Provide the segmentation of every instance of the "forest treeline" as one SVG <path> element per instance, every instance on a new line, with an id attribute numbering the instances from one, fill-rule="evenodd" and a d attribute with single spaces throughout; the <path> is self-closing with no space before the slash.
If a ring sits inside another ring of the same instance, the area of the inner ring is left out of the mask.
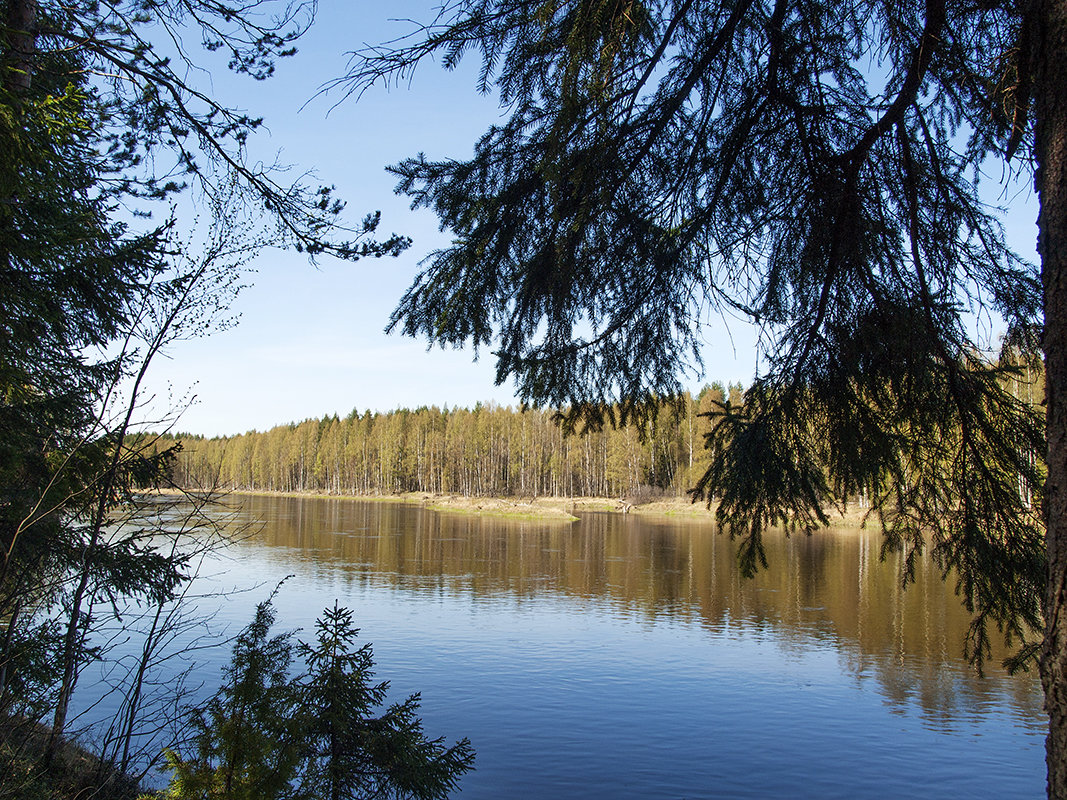
<path id="1" fill-rule="evenodd" d="M 316 492 L 343 494 L 449 493 L 470 496 L 641 496 L 651 494 L 684 495 L 711 463 L 704 441 L 714 422 L 708 415 L 727 399 L 737 403 L 743 393 L 741 384 L 714 383 L 694 395 L 686 391 L 675 403 L 665 403 L 645 422 L 565 435 L 554 411 L 477 404 L 473 409 L 424 407 L 380 413 L 354 411 L 342 418 L 334 415 L 233 436 L 207 438 L 188 434 L 163 435 L 157 446 L 165 447 L 176 439 L 183 445 L 173 467 L 173 482 L 186 489 L 215 488 L 243 491 Z"/>
<path id="2" fill-rule="evenodd" d="M 615 497 L 684 496 L 708 470 L 714 454 L 705 446 L 724 402 L 736 408 L 744 397 L 743 385 L 716 381 L 694 394 L 687 391 L 637 422 L 566 435 L 555 410 L 479 404 L 472 409 L 429 406 L 380 413 L 354 410 L 346 416 L 331 415 L 233 436 L 211 437 L 182 433 L 161 435 L 152 447 L 162 450 L 181 442 L 170 476 L 175 485 L 185 489 L 284 492 L 313 492 L 346 495 L 398 494 L 416 492 L 505 497 Z M 1044 390 L 1040 363 L 1001 353 L 1002 380 L 1012 394 L 1030 408 L 1042 403 Z M 1020 477 L 1020 490 L 1029 496 L 1030 489 Z"/>

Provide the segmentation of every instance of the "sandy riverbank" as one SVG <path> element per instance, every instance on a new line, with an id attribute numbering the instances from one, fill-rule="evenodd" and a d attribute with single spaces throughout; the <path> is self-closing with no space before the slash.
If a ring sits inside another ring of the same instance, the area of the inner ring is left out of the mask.
<path id="1" fill-rule="evenodd" d="M 601 497 L 560 498 L 548 497 L 526 499 L 467 497 L 456 495 L 417 494 L 390 498 L 406 502 L 419 502 L 434 510 L 502 516 L 515 516 L 531 518 L 576 520 L 575 513 L 595 511 L 714 521 L 717 504 L 712 504 L 710 508 L 703 502 L 692 503 L 687 497 L 669 497 L 638 501 Z M 834 527 L 860 527 L 866 511 L 850 507 L 844 514 L 835 509 L 827 510 L 827 516 Z"/>
<path id="2" fill-rule="evenodd" d="M 601 497 L 533 497 L 521 498 L 474 497 L 452 494 L 415 492 L 393 495 L 356 495 L 307 492 L 271 492 L 235 491 L 233 494 L 357 500 L 375 502 L 396 502 L 417 504 L 432 510 L 444 512 L 567 522 L 578 520 L 576 513 L 593 511 L 598 512 L 627 513 L 713 521 L 716 509 L 714 503 L 710 508 L 703 502 L 692 503 L 687 497 L 663 497 L 645 500 L 638 500 Z M 863 522 L 864 510 L 852 507 L 843 515 L 835 509 L 827 513 L 833 526 L 858 527 Z"/>

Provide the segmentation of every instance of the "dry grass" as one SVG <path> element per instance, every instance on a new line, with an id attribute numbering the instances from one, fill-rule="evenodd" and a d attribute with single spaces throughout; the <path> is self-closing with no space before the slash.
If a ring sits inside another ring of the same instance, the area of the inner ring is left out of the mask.
<path id="1" fill-rule="evenodd" d="M 0 722 L 0 800 L 132 800 L 139 796 L 139 788 L 136 781 L 102 762 L 95 754 L 67 738 L 60 741 L 51 764 L 43 764 L 43 756 L 48 738 L 48 728 L 38 723 L 12 718 L 2 718 Z"/>
<path id="2" fill-rule="evenodd" d="M 603 497 L 486 497 L 424 492 L 361 495 L 305 492 L 236 491 L 238 495 L 297 497 L 316 499 L 346 499 L 364 502 L 396 502 L 417 504 L 435 511 L 537 520 L 570 522 L 579 519 L 574 514 L 582 512 L 612 512 L 626 514 L 630 513 L 700 520 L 714 521 L 717 505 L 713 503 L 710 507 L 703 501 L 691 502 L 688 497 L 678 497 L 647 495 L 619 498 Z M 825 510 L 833 527 L 859 527 L 863 525 L 867 510 L 852 506 L 843 513 L 838 509 L 832 508 Z"/>

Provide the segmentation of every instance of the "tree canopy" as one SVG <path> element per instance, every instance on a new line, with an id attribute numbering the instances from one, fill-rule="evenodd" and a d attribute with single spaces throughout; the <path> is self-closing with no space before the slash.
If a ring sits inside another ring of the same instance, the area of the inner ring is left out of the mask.
<path id="1" fill-rule="evenodd" d="M 1049 317 L 1051 289 L 1061 282 L 1063 127 L 1067 114 L 1061 74 L 1067 18 L 1063 2 L 1012 3 L 738 0 L 456 0 L 394 43 L 358 51 L 344 90 L 357 93 L 378 82 L 406 80 L 431 57 L 452 68 L 470 51 L 482 61 L 478 90 L 498 93 L 505 119 L 481 136 L 470 159 L 435 160 L 421 154 L 391 167 L 414 206 L 432 208 L 454 243 L 432 255 L 392 315 L 391 328 L 438 343 L 492 349 L 500 382 L 513 377 L 524 400 L 574 408 L 574 416 L 596 423 L 605 404 L 619 403 L 626 416 L 680 391 L 679 371 L 700 368 L 702 324 L 713 314 L 740 315 L 758 326 L 762 336 L 761 370 L 741 403 L 724 406 L 713 440 L 716 456 L 694 493 L 719 500 L 719 519 L 741 541 L 741 566 L 751 571 L 764 561 L 761 537 L 768 524 L 811 530 L 825 523 L 824 505 L 858 490 L 869 494 L 890 548 L 907 550 L 906 565 L 927 546 L 975 615 L 967 648 L 978 663 L 987 654 L 991 625 L 1021 647 L 1019 665 L 1043 647 L 1042 670 L 1051 722 L 1049 795 L 1067 797 L 1067 654 L 1058 610 L 1064 600 L 1066 509 L 1055 505 L 1067 460 L 1049 456 L 1049 545 L 1043 504 L 1046 482 L 1045 418 L 1004 389 L 1043 344 L 1048 362 L 1050 419 L 1054 420 L 1062 365 L 1054 359 L 1067 316 Z M 1014 253 L 1005 241 L 1001 210 L 983 199 L 990 173 L 1034 179 L 1041 199 L 1041 271 Z M 975 334 L 973 314 L 992 314 L 1004 327 L 1004 348 Z M 1049 422 L 1050 440 L 1064 437 L 1067 421 Z"/>
<path id="2" fill-rule="evenodd" d="M 609 401 L 632 407 L 678 393 L 680 369 L 699 364 L 701 321 L 720 310 L 743 314 L 761 327 L 765 367 L 740 406 L 725 409 L 716 462 L 696 487 L 698 495 L 721 498 L 720 518 L 744 538 L 747 569 L 761 560 L 760 534 L 768 523 L 818 527 L 826 502 L 865 490 L 883 511 L 890 545 L 922 549 L 921 530 L 935 532 L 934 551 L 944 567 L 961 570 L 963 595 L 977 610 L 974 655 L 984 654 L 984 620 L 992 618 L 1017 637 L 1039 624 L 1044 569 L 1039 515 L 1018 501 L 1018 482 L 1041 486 L 1042 419 L 1004 390 L 1002 378 L 1017 366 L 989 358 L 966 319 L 977 307 L 996 310 L 1016 351 L 1032 352 L 1040 319 L 1041 287 L 1037 269 L 1007 248 L 997 210 L 984 203 L 977 183 L 990 155 L 1031 140 L 1010 50 L 1026 34 L 1019 13 L 999 6 L 951 9 L 945 4 L 694 2 L 451 3 L 416 42 L 384 54 L 370 53 L 350 78 L 356 86 L 404 76 L 430 54 L 440 53 L 449 67 L 471 48 L 483 57 L 482 90 L 496 89 L 510 116 L 483 136 L 469 161 L 412 158 L 392 168 L 415 205 L 431 207 L 456 239 L 434 255 L 393 314 L 393 327 L 443 343 L 493 347 L 500 379 L 515 377 L 522 399 L 596 413 Z"/>
<path id="3" fill-rule="evenodd" d="M 359 87 L 382 76 L 401 79 L 432 53 L 451 66 L 470 48 L 483 56 L 482 89 L 496 88 L 510 115 L 477 143 L 472 160 L 433 161 L 421 155 L 392 167 L 413 204 L 432 208 L 457 241 L 435 255 L 392 317 L 395 327 L 442 342 L 493 346 L 501 378 L 515 376 L 524 400 L 555 405 L 677 391 L 679 367 L 699 362 L 697 326 L 702 314 L 729 308 L 751 316 L 773 338 L 771 370 L 803 377 L 844 348 L 844 334 L 931 317 L 933 343 L 956 353 L 967 338 L 958 314 L 970 303 L 992 304 L 1014 331 L 1032 330 L 1041 305 L 1037 270 L 1006 249 L 996 212 L 981 201 L 973 177 L 1012 130 L 1005 47 L 1019 36 L 1017 15 L 992 8 L 946 16 L 945 4 L 843 4 L 539 2 L 451 3 L 421 41 L 385 55 L 372 54 L 350 78 Z"/>

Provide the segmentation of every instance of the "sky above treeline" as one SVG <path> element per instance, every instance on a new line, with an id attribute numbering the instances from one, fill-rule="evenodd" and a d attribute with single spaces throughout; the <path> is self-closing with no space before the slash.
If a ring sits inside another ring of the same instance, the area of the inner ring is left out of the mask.
<path id="1" fill-rule="evenodd" d="M 166 416 L 160 410 L 192 400 L 174 429 L 206 435 L 229 435 L 356 409 L 378 411 L 426 405 L 471 406 L 478 402 L 516 403 L 513 385 L 495 386 L 493 355 L 484 351 L 476 362 L 472 350 L 427 350 L 425 342 L 383 332 L 390 314 L 429 253 L 449 243 L 430 211 L 411 211 L 408 199 L 394 195 L 395 180 L 384 168 L 423 151 L 430 158 L 468 158 L 478 137 L 503 115 L 495 97 L 476 92 L 477 54 L 471 54 L 451 73 L 428 62 L 403 86 L 377 87 L 358 99 L 316 95 L 323 84 L 345 73 L 349 52 L 366 45 L 395 39 L 413 30 L 412 20 L 430 21 L 436 2 L 395 0 L 389 3 L 320 2 L 316 22 L 299 44 L 299 54 L 280 63 L 273 79 L 259 83 L 220 72 L 192 74 L 191 79 L 214 93 L 223 102 L 264 118 L 266 128 L 251 146 L 255 157 L 292 165 L 291 176 L 314 171 L 314 182 L 335 185 L 353 224 L 373 210 L 382 211 L 381 235 L 397 232 L 413 238 L 412 246 L 398 258 L 366 259 L 351 264 L 323 257 L 314 267 L 298 252 L 266 251 L 257 258 L 232 309 L 240 317 L 238 325 L 209 337 L 175 344 L 149 374 L 154 418 Z M 743 321 L 713 318 L 704 332 L 704 375 L 690 375 L 683 381 L 694 389 L 715 380 L 748 383 L 757 371 L 756 336 Z M 1024 187 L 1014 186 L 1012 196 L 994 198 L 1013 207 L 1006 224 L 1017 250 L 1033 258 L 1035 206 Z"/>

